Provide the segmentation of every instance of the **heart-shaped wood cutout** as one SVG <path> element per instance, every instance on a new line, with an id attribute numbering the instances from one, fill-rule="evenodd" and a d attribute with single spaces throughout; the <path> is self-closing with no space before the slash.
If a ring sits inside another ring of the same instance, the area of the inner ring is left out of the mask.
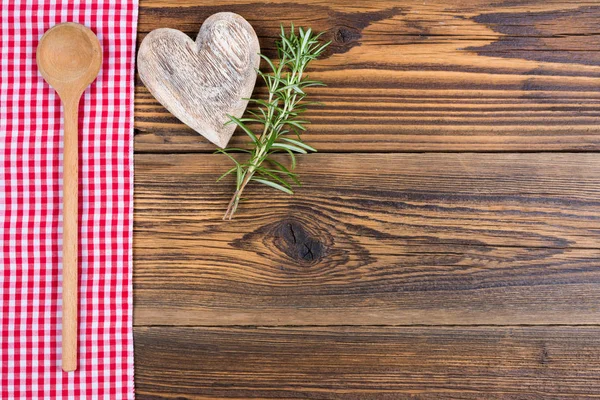
<path id="1" fill-rule="evenodd" d="M 225 125 L 229 120 L 228 114 L 240 118 L 245 111 L 248 101 L 243 99 L 251 96 L 256 80 L 260 49 L 258 39 L 251 25 L 242 17 L 234 13 L 222 12 L 213 15 L 206 20 L 202 26 L 194 43 L 184 32 L 172 29 L 163 28 L 152 31 L 142 41 L 138 54 L 138 71 L 141 79 L 154 97 L 176 117 L 210 141 L 220 147 L 226 147 L 236 127 L 234 124 Z"/>

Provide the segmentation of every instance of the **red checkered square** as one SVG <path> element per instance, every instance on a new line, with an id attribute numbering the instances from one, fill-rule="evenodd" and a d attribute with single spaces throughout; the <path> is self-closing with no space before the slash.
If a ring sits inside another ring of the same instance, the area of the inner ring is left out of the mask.
<path id="1" fill-rule="evenodd" d="M 133 399 L 132 277 L 133 111 L 135 46 L 138 5 L 136 0 L 53 0 L 1 0 L 0 107 L 0 225 L 1 229 L 0 312 L 0 397 L 5 399 Z M 97 79 L 83 95 L 79 112 L 80 147 L 79 254 L 80 265 L 79 344 L 79 364 L 77 372 L 66 373 L 61 370 L 61 292 L 62 124 L 60 102 L 56 94 L 44 81 L 37 69 L 35 57 L 38 41 L 47 29 L 58 23 L 68 21 L 78 22 L 91 28 L 97 35 L 103 49 L 103 66 Z"/>

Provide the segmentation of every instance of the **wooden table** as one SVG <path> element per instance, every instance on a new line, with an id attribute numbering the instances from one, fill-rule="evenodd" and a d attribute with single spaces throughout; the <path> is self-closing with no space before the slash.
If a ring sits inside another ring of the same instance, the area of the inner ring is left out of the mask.
<path id="1" fill-rule="evenodd" d="M 479 399 L 580 398 L 600 394 L 600 4 L 596 1 L 494 1 L 490 0 L 396 1 L 297 1 L 141 0 L 138 39 L 157 27 L 179 28 L 194 38 L 203 20 L 217 11 L 233 11 L 245 16 L 256 29 L 265 53 L 273 57 L 273 45 L 280 23 L 310 25 L 334 41 L 330 52 L 313 66 L 312 76 L 330 86 L 312 90 L 313 99 L 326 103 L 306 116 L 313 122 L 305 140 L 321 152 L 300 158 L 298 169 L 304 184 L 293 198 L 263 187 L 251 187 L 237 217 L 231 222 L 220 221 L 232 191 L 232 181 L 214 182 L 230 166 L 225 156 L 212 154 L 215 148 L 165 111 L 138 81 L 136 93 L 135 329 L 136 388 L 139 399 L 288 398 L 396 399 L 405 397 Z M 231 144 L 244 145 L 244 135 L 238 134 Z"/>

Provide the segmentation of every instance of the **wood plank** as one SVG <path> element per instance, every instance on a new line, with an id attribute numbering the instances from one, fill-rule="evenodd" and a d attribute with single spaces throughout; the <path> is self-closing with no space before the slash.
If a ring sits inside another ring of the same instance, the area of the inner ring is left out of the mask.
<path id="1" fill-rule="evenodd" d="M 311 110 L 306 117 L 314 123 L 305 139 L 322 151 L 465 151 L 600 150 L 600 94 L 597 89 L 600 83 L 600 38 L 598 24 L 600 9 L 597 2 L 551 1 L 496 2 L 488 0 L 423 2 L 419 0 L 399 1 L 373 1 L 350 4 L 342 0 L 311 0 L 300 3 L 290 0 L 269 1 L 263 7 L 247 1 L 197 0 L 179 1 L 175 4 L 166 0 L 142 0 L 140 5 L 139 40 L 152 29 L 165 26 L 180 29 L 194 38 L 202 21 L 211 14 L 224 9 L 242 14 L 256 28 L 264 52 L 273 57 L 273 45 L 280 23 L 294 22 L 327 32 L 326 39 L 334 40 L 330 52 L 313 66 L 311 76 L 327 83 L 328 87 L 313 90 L 314 99 L 324 102 L 326 106 Z M 136 150 L 144 152 L 189 152 L 214 150 L 214 146 L 172 117 L 147 91 L 138 79 L 136 87 Z M 238 145 L 246 140 L 238 133 L 230 144 Z M 258 85 L 257 94 L 264 93 L 264 86 Z"/>
<path id="2" fill-rule="evenodd" d="M 232 191 L 232 180 L 215 184 L 216 177 L 230 166 L 223 155 L 140 155 L 136 158 L 135 265 L 135 323 L 139 325 L 222 325 L 453 324 L 600 324 L 600 270 L 598 266 L 600 225 L 600 154 L 317 154 L 299 158 L 298 170 L 305 183 L 292 198 L 267 188 L 250 187 L 238 216 L 231 223 L 220 220 Z"/>
<path id="3" fill-rule="evenodd" d="M 600 396 L 600 327 L 594 327 L 360 327 L 308 328 L 207 328 L 139 327 L 135 329 L 136 385 L 137 399 L 287 398 L 322 399 L 391 399 L 408 398 L 431 399 L 447 398 L 458 399 L 580 399 Z"/>

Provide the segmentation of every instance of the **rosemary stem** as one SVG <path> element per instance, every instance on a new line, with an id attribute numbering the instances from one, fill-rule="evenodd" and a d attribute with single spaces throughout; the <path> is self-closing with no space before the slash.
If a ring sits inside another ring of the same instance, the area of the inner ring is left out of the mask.
<path id="1" fill-rule="evenodd" d="M 242 182 L 236 190 L 230 201 L 223 219 L 231 220 L 236 211 L 244 189 L 251 179 L 255 172 L 257 164 L 260 164 L 260 160 L 265 156 L 266 148 L 267 147 L 261 146 L 258 151 L 250 161 L 250 165 L 246 171 Z M 267 137 L 268 141 L 267 130 L 269 125 L 267 123 L 263 132 L 259 138 L 259 141 L 264 143 L 263 138 Z M 287 115 L 288 113 L 289 104 L 285 104 L 280 120 L 283 118 L 283 114 Z M 269 135 L 277 133 L 274 129 L 269 132 Z M 279 125 L 279 123 L 277 123 L 272 126 L 275 127 Z M 271 101 L 272 97 L 272 93 L 269 98 Z M 301 77 L 302 73 L 301 71 L 299 75 Z M 294 100 L 297 98 L 294 94 Z"/>
<path id="2" fill-rule="evenodd" d="M 259 106 L 258 112 L 250 111 L 251 117 L 241 118 L 230 116 L 231 121 L 243 129 L 252 140 L 251 149 L 246 150 L 237 148 L 225 149 L 219 152 L 226 154 L 236 165 L 224 174 L 218 180 L 233 172 L 237 174 L 236 189 L 228 204 L 224 219 L 232 219 L 241 201 L 244 190 L 251 181 L 261 183 L 289 194 L 293 194 L 290 180 L 300 184 L 293 170 L 296 164 L 294 153 L 306 154 L 307 152 L 316 150 L 302 141 L 300 135 L 306 128 L 302 125 L 308 122 L 299 119 L 299 115 L 306 110 L 304 100 L 306 96 L 304 88 L 323 84 L 317 81 L 308 81 L 304 74 L 304 70 L 310 62 L 320 56 L 329 43 L 319 44 L 320 34 L 314 35 L 311 29 L 305 30 L 300 28 L 296 31 L 293 25 L 288 35 L 282 26 L 281 33 L 281 41 L 277 41 L 277 48 L 280 59 L 279 63 L 275 63 L 265 56 L 261 56 L 271 69 L 270 73 L 257 72 L 265 81 L 268 91 L 267 101 L 249 99 Z M 269 158 L 272 154 L 288 152 L 293 163 L 289 169 L 276 159 Z M 259 123 L 264 126 L 260 135 L 254 134 L 246 122 Z M 249 160 L 241 162 L 229 153 L 239 151 L 249 153 Z M 296 132 L 297 139 L 285 136 Z"/>

